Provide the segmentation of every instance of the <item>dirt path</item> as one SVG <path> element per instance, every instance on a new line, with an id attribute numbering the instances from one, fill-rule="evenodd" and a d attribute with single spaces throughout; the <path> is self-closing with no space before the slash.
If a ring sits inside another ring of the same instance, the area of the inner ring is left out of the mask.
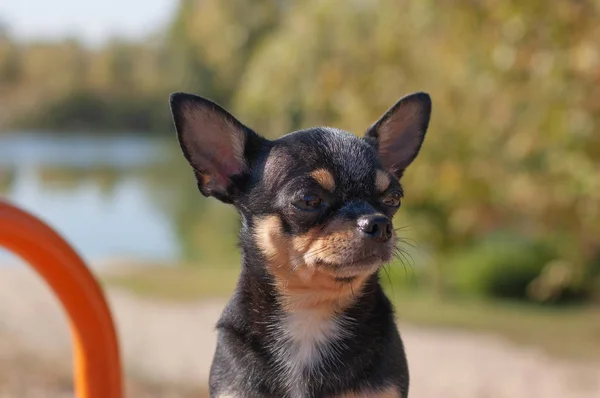
<path id="1" fill-rule="evenodd" d="M 411 398 L 500 398 L 541 397 L 600 398 L 600 365 L 580 364 L 559 361 L 530 348 L 516 346 L 496 337 L 462 332 L 427 329 L 406 325 L 400 325 L 407 349 L 411 371 Z M 184 397 L 173 391 L 188 387 L 200 387 L 206 384 L 211 359 L 215 345 L 214 326 L 224 302 L 206 302 L 183 304 L 165 303 L 138 298 L 120 291 L 109 290 L 109 300 L 115 315 L 128 377 L 151 380 L 153 384 L 178 386 L 175 390 L 161 394 L 131 394 L 132 397 Z M 29 270 L 22 268 L 0 268 L 0 397 L 64 397 L 69 378 L 71 351 L 66 320 L 57 303 L 43 283 Z M 8 391 L 6 382 L 23 377 L 17 374 L 6 376 L 11 372 L 29 372 L 36 364 L 50 364 L 58 382 L 54 381 L 56 393 L 22 391 L 18 393 Z M 34 358 L 28 362 L 19 361 L 20 366 L 9 366 L 19 358 Z"/>

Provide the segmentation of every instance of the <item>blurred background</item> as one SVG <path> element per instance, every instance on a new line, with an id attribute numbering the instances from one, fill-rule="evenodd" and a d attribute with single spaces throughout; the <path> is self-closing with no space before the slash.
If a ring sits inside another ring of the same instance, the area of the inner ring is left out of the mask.
<path id="1" fill-rule="evenodd" d="M 202 397 L 214 344 L 213 325 L 235 282 L 240 259 L 235 245 L 239 223 L 234 209 L 202 197 L 177 147 L 168 106 L 168 95 L 175 91 L 189 91 L 215 100 L 260 134 L 273 139 L 294 129 L 330 124 L 360 134 L 401 96 L 413 91 L 429 91 L 435 108 L 423 151 L 403 179 L 407 198 L 395 221 L 406 241 L 407 257 L 383 270 L 381 279 L 396 305 L 413 367 L 413 397 L 600 397 L 600 23 L 600 0 L 530 1 L 335 0 L 294 2 L 287 0 L 156 0 L 84 1 L 0 1 L 0 196 L 40 216 L 68 239 L 104 282 L 116 315 L 132 397 Z M 65 320 L 51 294 L 19 260 L 0 248 L 0 342 L 0 393 L 0 397 L 70 397 L 70 350 Z"/>

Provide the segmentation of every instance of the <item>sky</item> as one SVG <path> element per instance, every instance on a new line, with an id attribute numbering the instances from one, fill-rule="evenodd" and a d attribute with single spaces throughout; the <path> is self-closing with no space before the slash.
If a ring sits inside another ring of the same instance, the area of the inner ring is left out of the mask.
<path id="1" fill-rule="evenodd" d="M 76 37 L 91 45 L 101 44 L 110 38 L 118 35 L 130 38 L 139 38 L 159 29 L 168 21 L 178 1 L 174 0 L 0 0 L 0 22 L 8 27 L 10 33 L 20 39 L 26 40 L 33 39 L 55 39 L 67 37 Z"/>

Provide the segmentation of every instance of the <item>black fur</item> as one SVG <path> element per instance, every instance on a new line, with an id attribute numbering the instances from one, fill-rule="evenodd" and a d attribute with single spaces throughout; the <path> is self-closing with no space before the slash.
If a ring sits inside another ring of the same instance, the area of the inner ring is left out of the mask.
<path id="1" fill-rule="evenodd" d="M 242 225 L 239 237 L 242 254 L 242 269 L 236 289 L 218 323 L 218 344 L 211 370 L 210 381 L 211 398 L 226 393 L 236 397 L 315 397 L 327 397 L 353 391 L 371 391 L 396 386 L 404 397 L 408 395 L 409 376 L 403 345 L 395 324 L 392 306 L 380 287 L 377 271 L 371 275 L 351 305 L 344 309 L 343 317 L 350 320 L 341 339 L 336 341 L 338 351 L 333 359 L 320 363 L 316 372 L 303 371 L 299 380 L 286 380 L 272 349 L 282 319 L 286 316 L 274 278 L 265 265 L 267 260 L 256 242 L 255 230 L 257 219 L 274 214 L 280 219 L 285 236 L 299 236 L 315 226 L 322 226 L 333 219 L 355 220 L 362 215 L 383 214 L 391 219 L 397 209 L 384 204 L 375 188 L 375 174 L 377 170 L 385 170 L 398 177 L 417 155 L 427 127 L 431 106 L 429 97 L 422 93 L 403 99 L 386 113 L 382 119 L 371 127 L 364 139 L 333 128 L 315 128 L 291 133 L 273 141 L 266 140 L 241 124 L 225 111 L 208 100 L 181 93 L 171 96 L 171 104 L 180 143 L 196 174 L 222 173 L 219 163 L 204 162 L 202 171 L 194 164 L 192 151 L 199 151 L 199 157 L 212 148 L 189 148 L 189 141 L 203 142 L 203 134 L 214 134 L 201 126 L 191 131 L 183 120 L 190 115 L 181 113 L 182 103 L 187 102 L 187 112 L 197 107 L 203 112 L 214 110 L 231 122 L 236 134 L 244 134 L 244 167 L 227 177 L 223 186 L 206 186 L 205 180 L 198 178 L 201 192 L 235 205 L 242 219 Z M 422 105 L 414 115 L 410 115 L 396 136 L 393 130 L 379 131 L 383 121 L 403 106 L 403 101 L 416 101 Z M 327 192 L 307 176 L 313 169 L 328 169 L 335 176 L 335 191 Z M 322 200 L 321 208 L 308 212 L 299 210 L 291 204 L 305 192 L 316 192 Z M 404 145 L 402 140 L 413 146 L 402 159 L 391 160 L 382 145 L 396 147 Z M 399 180 L 392 178 L 389 190 L 403 194 Z M 366 250 L 348 253 L 350 263 Z M 381 133 L 386 135 L 386 141 L 380 139 Z M 210 137 L 212 142 L 221 138 Z"/>

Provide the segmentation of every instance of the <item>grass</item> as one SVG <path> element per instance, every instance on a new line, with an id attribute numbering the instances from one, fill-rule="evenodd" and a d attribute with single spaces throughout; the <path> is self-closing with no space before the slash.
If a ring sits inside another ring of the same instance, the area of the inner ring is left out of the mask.
<path id="1" fill-rule="evenodd" d="M 102 280 L 106 285 L 118 287 L 143 296 L 172 301 L 186 301 L 220 297 L 224 298 L 231 294 L 235 286 L 239 270 L 235 268 L 204 268 L 192 266 L 175 267 L 171 266 L 153 266 L 149 267 L 138 267 L 126 269 L 117 273 L 111 273 L 102 276 Z"/>
<path id="2" fill-rule="evenodd" d="M 426 293 L 394 284 L 389 294 L 396 306 L 399 319 L 404 322 L 427 326 L 461 329 L 495 333 L 519 343 L 540 347 L 550 354 L 560 357 L 583 359 L 600 359 L 600 308 L 588 306 L 574 306 L 552 307 L 514 302 L 470 300 L 451 298 L 438 299 Z M 210 269 L 191 267 L 170 267 L 134 268 L 115 274 L 105 276 L 102 280 L 109 285 L 125 289 L 140 295 L 174 301 L 200 300 L 207 298 L 227 298 L 234 289 L 238 273 L 236 268 Z"/>
<path id="3" fill-rule="evenodd" d="M 539 347 L 548 353 L 561 358 L 596 360 L 600 359 L 600 309 L 589 306 L 575 306 L 553 307 L 517 302 L 456 299 L 439 299 L 421 292 L 402 292 L 394 294 L 398 316 L 401 320 L 416 324 L 435 327 L 442 327 L 494 333 L 505 337 L 517 343 Z"/>

